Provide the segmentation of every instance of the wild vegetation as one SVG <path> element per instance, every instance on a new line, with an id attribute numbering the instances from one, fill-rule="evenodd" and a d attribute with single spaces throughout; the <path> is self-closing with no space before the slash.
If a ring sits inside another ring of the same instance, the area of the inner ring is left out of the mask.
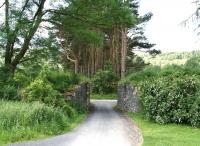
<path id="1" fill-rule="evenodd" d="M 71 107 L 65 108 L 56 108 L 52 106 L 48 106 L 44 104 L 38 102 L 30 103 L 22 102 L 4 101 L 0 101 L 0 107 L 1 105 L 0 114 L 0 145 L 10 142 L 14 142 L 18 141 L 31 139 L 36 138 L 44 138 L 51 135 L 60 134 L 71 129 L 79 122 L 84 118 L 84 114 L 78 114 L 78 112 L 72 108 Z"/>
<path id="2" fill-rule="evenodd" d="M 189 59 L 186 64 L 181 66 L 175 65 L 169 65 L 164 67 L 152 66 L 145 68 L 141 71 L 132 74 L 127 77 L 123 82 L 131 82 L 139 87 L 139 94 L 146 118 L 161 124 L 171 123 L 188 124 L 194 127 L 200 127 L 199 122 L 200 124 L 199 111 L 200 106 L 199 103 L 199 88 L 200 84 L 199 76 L 200 74 L 198 58 L 195 55 L 194 58 Z"/>
<path id="3" fill-rule="evenodd" d="M 198 63 L 199 56 L 194 56 L 186 62 L 186 64 L 181 66 L 175 65 L 168 65 L 163 67 L 157 66 L 150 66 L 138 72 L 136 72 L 130 75 L 124 80 L 121 82 L 131 82 L 139 87 L 139 94 L 146 118 L 155 122 L 162 124 L 171 123 L 188 124 L 194 127 L 200 127 L 199 122 L 200 124 L 199 111 L 199 94 L 200 82 L 199 77 L 200 73 L 199 66 L 199 61 Z"/>
<path id="4" fill-rule="evenodd" d="M 175 53 L 171 53 L 163 54 L 158 55 L 160 60 L 169 60 L 163 64 L 156 65 L 154 62 L 157 58 L 152 58 L 149 62 L 153 64 L 145 67 L 142 70 L 136 71 L 130 74 L 125 78 L 120 81 L 120 84 L 130 83 L 138 87 L 138 95 L 140 99 L 143 110 L 139 113 L 129 113 L 129 116 L 132 118 L 142 131 L 144 137 L 144 141 L 143 145 L 152 146 L 159 145 L 165 145 L 176 146 L 181 145 L 185 146 L 190 145 L 199 145 L 199 139 L 198 139 L 200 132 L 198 128 L 200 127 L 200 101 L 199 91 L 200 85 L 200 75 L 199 52 Z M 179 60 L 186 59 L 185 63 L 181 65 L 177 61 L 179 55 Z"/>
<path id="5" fill-rule="evenodd" d="M 144 34 L 144 26 L 152 18 L 152 13 L 148 13 L 141 17 L 138 12 L 139 4 L 139 0 L 72 0 L 55 1 L 51 0 L 3 0 L 0 4 L 0 84 L 0 104 L 2 108 L 0 110 L 0 143 L 7 143 L 52 135 L 61 133 L 69 129 L 73 124 L 88 112 L 67 100 L 64 95 L 73 90 L 75 86 L 83 81 L 90 82 L 92 98 L 99 99 L 105 98 L 112 99 L 116 98 L 115 94 L 119 80 L 122 78 L 121 83 L 132 83 L 138 85 L 145 116 L 148 119 L 161 124 L 170 123 L 188 124 L 194 127 L 200 127 L 200 99 L 199 101 L 200 75 L 199 52 L 185 53 L 172 53 L 156 55 L 162 52 L 152 49 L 155 44 L 149 43 Z M 149 53 L 152 56 L 141 55 L 137 55 L 133 52 L 142 50 Z M 176 61 L 178 65 L 168 65 Z M 153 66 L 149 64 L 158 65 Z"/>
<path id="6" fill-rule="evenodd" d="M 0 2 L 0 87 L 0 104 L 4 107 L 0 112 L 0 139 L 1 143 L 7 143 L 34 138 L 43 137 L 50 135 L 58 134 L 68 129 L 81 115 L 85 115 L 87 113 L 77 105 L 73 104 L 65 98 L 64 94 L 73 91 L 75 86 L 83 81 L 87 81 L 91 83 L 91 94 L 108 94 L 113 96 L 105 96 L 103 97 L 116 98 L 113 93 L 116 92 L 117 83 L 121 77 L 124 77 L 127 72 L 132 69 L 136 65 L 131 61 L 136 55 L 131 51 L 136 47 L 140 49 L 144 48 L 148 51 L 154 52 L 151 48 L 155 45 L 150 43 L 144 35 L 144 26 L 151 18 L 153 14 L 149 13 L 141 17 L 138 12 L 139 5 L 138 0 L 110 0 L 106 1 L 96 0 L 71 0 L 67 1 L 39 0 L 5 0 Z M 132 36 L 128 35 L 130 33 L 134 34 Z M 95 95 L 96 99 L 100 95 Z M 38 122 L 33 124 L 33 120 Z"/>

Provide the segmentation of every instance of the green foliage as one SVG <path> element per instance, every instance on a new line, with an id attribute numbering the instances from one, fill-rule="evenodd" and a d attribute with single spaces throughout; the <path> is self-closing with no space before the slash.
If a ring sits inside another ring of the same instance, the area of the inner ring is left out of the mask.
<path id="1" fill-rule="evenodd" d="M 134 72 L 130 74 L 125 78 L 120 81 L 120 83 L 130 83 L 130 82 L 134 84 L 137 84 L 143 81 L 147 80 L 151 78 L 157 77 L 161 69 L 160 67 L 156 66 L 149 66 L 140 71 L 136 72 Z"/>
<path id="2" fill-rule="evenodd" d="M 187 67 L 194 68 L 200 68 L 200 54 L 199 56 L 195 56 L 191 58 L 188 60 L 187 59 L 186 65 Z"/>
<path id="3" fill-rule="evenodd" d="M 147 81 L 142 84 L 140 88 L 140 95 L 141 99 L 146 115 L 146 117 L 156 122 L 164 124 L 165 123 L 180 123 L 189 124 L 195 127 L 198 127 L 197 123 L 191 121 L 193 121 L 200 120 L 199 117 L 195 117 L 193 116 L 191 111 L 195 111 L 191 109 L 195 109 L 197 102 L 196 104 L 198 97 L 198 89 L 200 88 L 200 84 L 198 78 L 194 76 L 182 76 L 178 78 L 174 76 L 167 76 L 169 77 L 164 77 L 153 80 Z M 196 109 L 197 110 L 194 110 L 200 114 L 200 112 Z"/>
<path id="4" fill-rule="evenodd" d="M 98 93 L 96 94 L 102 93 L 103 95 L 103 93 L 107 94 L 108 93 L 112 93 L 116 91 L 117 87 L 117 83 L 119 80 L 119 79 L 114 73 L 112 70 L 101 70 L 99 71 L 95 74 L 91 80 L 92 92 L 94 93 Z"/>
<path id="5" fill-rule="evenodd" d="M 0 87 L 1 85 L 0 92 L 0 99 L 13 100 L 18 100 L 20 99 L 20 95 L 18 93 L 18 87 L 16 82 L 14 82 L 16 81 L 10 78 L 11 79 L 9 79 L 6 73 L 6 68 L 2 67 L 0 69 Z"/>
<path id="6" fill-rule="evenodd" d="M 146 65 L 147 67 L 147 65 L 142 58 L 136 55 L 131 52 L 131 54 L 129 53 L 126 58 L 126 74 L 130 74 L 132 72 L 136 72 L 142 70 Z"/>
<path id="7" fill-rule="evenodd" d="M 18 86 L 18 87 L 23 88 L 29 85 L 33 79 L 33 78 L 30 74 L 32 73 L 28 72 L 16 72 L 14 78 L 14 80 Z"/>
<path id="8" fill-rule="evenodd" d="M 53 85 L 49 82 L 46 80 L 40 79 L 42 78 L 38 78 L 34 80 L 30 85 L 25 88 L 24 89 L 22 92 L 22 96 L 24 100 L 32 102 L 33 101 L 39 101 L 47 104 L 56 105 L 56 103 L 58 99 L 59 96 L 61 96 L 55 89 L 54 91 Z"/>
<path id="9" fill-rule="evenodd" d="M 196 127 L 200 127 L 200 96 L 198 96 L 195 102 L 192 106 L 190 110 L 190 115 L 191 117 L 190 121 L 191 125 L 194 125 Z"/>
<path id="10" fill-rule="evenodd" d="M 80 78 L 79 80 L 78 76 L 67 72 L 60 71 L 56 71 L 49 69 L 47 68 L 49 67 L 45 67 L 39 74 L 37 78 L 30 83 L 29 85 L 22 90 L 21 94 L 24 100 L 31 102 L 34 101 L 39 101 L 46 104 L 55 106 L 62 107 L 66 104 L 66 101 L 64 101 L 64 95 L 63 95 L 66 90 L 79 83 Z"/>
<path id="11" fill-rule="evenodd" d="M 52 135 L 59 134 L 72 128 L 72 124 L 79 122 L 76 120 L 80 120 L 80 117 L 84 118 L 83 117 L 82 115 L 76 116 L 77 114 L 72 108 L 68 106 L 69 107 L 66 106 L 62 108 L 53 108 L 55 107 L 45 105 L 38 102 L 28 103 L 20 102 L 16 102 L 0 101 L 0 145 L 9 142 L 9 143 L 24 140 L 28 140 L 33 138 L 44 137 Z"/>
<path id="12" fill-rule="evenodd" d="M 46 76 L 46 77 L 49 82 L 53 84 L 53 88 L 57 90 L 58 92 L 62 93 L 66 92 L 64 91 L 71 86 L 78 84 L 80 81 L 80 77 L 79 79 L 78 75 L 69 73 L 70 72 L 56 71 L 47 71 Z"/>
<path id="13" fill-rule="evenodd" d="M 58 132 L 67 126 L 68 119 L 67 115 L 64 114 L 61 109 L 57 109 L 50 107 L 47 106 L 43 104 L 35 103 L 31 103 L 11 102 L 7 102 L 1 101 L 0 103 L 2 108 L 1 109 L 0 115 L 1 119 L 0 125 L 1 129 L 4 129 L 11 130 L 14 128 L 18 128 L 20 129 L 22 127 L 26 128 L 31 127 L 36 127 L 39 125 L 46 125 L 43 129 L 34 129 L 36 130 L 45 132 L 49 131 L 49 130 L 45 128 L 46 127 L 50 128 L 52 130 L 56 130 L 50 132 L 54 132 L 56 131 Z M 54 128 L 55 124 L 61 125 L 57 127 L 58 129 Z"/>
<path id="14" fill-rule="evenodd" d="M 121 81 L 121 83 L 131 83 L 139 87 L 139 93 L 146 117 L 151 120 L 155 121 L 155 122 L 164 124 L 167 123 L 173 123 L 188 124 L 194 127 L 200 127 L 199 121 L 200 119 L 199 101 L 200 93 L 199 91 L 200 87 L 200 70 L 198 66 L 198 60 L 196 57 L 191 59 L 184 65 L 180 66 L 176 65 L 168 65 L 163 67 L 153 66 L 149 66 L 142 70 L 131 74 Z"/>

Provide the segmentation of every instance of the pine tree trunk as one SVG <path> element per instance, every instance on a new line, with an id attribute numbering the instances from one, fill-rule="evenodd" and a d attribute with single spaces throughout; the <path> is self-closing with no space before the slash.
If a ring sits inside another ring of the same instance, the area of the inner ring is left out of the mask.
<path id="1" fill-rule="evenodd" d="M 124 28 L 122 25 L 121 27 L 121 78 L 125 77 L 126 69 L 126 62 L 127 48 L 127 40 L 126 36 L 127 32 L 127 28 Z"/>

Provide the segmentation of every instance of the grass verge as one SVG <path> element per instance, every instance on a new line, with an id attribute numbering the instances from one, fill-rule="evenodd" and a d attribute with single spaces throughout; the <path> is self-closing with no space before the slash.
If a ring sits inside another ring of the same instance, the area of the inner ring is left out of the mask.
<path id="1" fill-rule="evenodd" d="M 112 100 L 117 99 L 117 95 L 115 94 L 92 94 L 91 97 L 91 99 L 103 100 L 107 99 L 108 100 Z"/>
<path id="2" fill-rule="evenodd" d="M 134 114 L 136 113 L 129 113 L 129 115 L 134 121 L 142 131 L 144 139 L 144 143 L 143 146 L 200 146 L 200 129 L 196 129 L 188 126 L 172 124 L 162 125 L 158 124 L 145 120 L 142 114 L 140 113 Z"/>
<path id="3" fill-rule="evenodd" d="M 0 101 L 0 144 L 1 146 L 6 144 L 11 143 L 28 140 L 32 140 L 46 138 L 50 136 L 61 134 L 68 131 L 72 130 L 75 127 L 82 121 L 86 118 L 86 113 L 78 114 L 72 117 L 67 116 L 65 111 L 61 109 L 59 109 L 47 106 L 43 104 L 38 103 L 30 103 L 16 102 L 4 101 Z"/>

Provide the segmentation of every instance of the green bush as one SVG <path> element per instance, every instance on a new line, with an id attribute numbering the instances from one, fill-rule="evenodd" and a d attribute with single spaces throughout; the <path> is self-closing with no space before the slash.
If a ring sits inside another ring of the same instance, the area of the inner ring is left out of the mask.
<path id="1" fill-rule="evenodd" d="M 35 101 L 39 101 L 45 103 L 49 105 L 53 105 L 55 106 L 57 101 L 60 99 L 58 99 L 61 95 L 57 91 L 53 89 L 53 85 L 49 82 L 46 80 L 42 78 L 37 78 L 33 82 L 32 81 L 30 85 L 23 89 L 21 93 L 23 100 L 31 102 Z"/>
<path id="2" fill-rule="evenodd" d="M 13 100 L 19 100 L 20 98 L 20 97 L 18 93 L 18 87 L 15 81 L 15 80 L 12 79 L 8 77 L 7 71 L 9 71 L 4 67 L 0 67 L 0 99 Z"/>
<path id="3" fill-rule="evenodd" d="M 191 58 L 186 62 L 185 66 L 186 65 L 187 67 L 194 68 L 200 68 L 200 56 L 195 56 Z"/>
<path id="4" fill-rule="evenodd" d="M 29 85 L 33 79 L 32 78 L 28 73 L 18 72 L 16 72 L 14 78 L 14 80 L 19 88 L 23 88 Z"/>
<path id="5" fill-rule="evenodd" d="M 140 71 L 136 72 L 134 72 L 130 74 L 125 78 L 120 81 L 122 83 L 127 83 L 131 82 L 132 83 L 137 84 L 143 81 L 147 80 L 151 78 L 154 78 L 159 76 L 159 71 L 160 73 L 161 69 L 159 66 L 149 66 Z"/>
<path id="6" fill-rule="evenodd" d="M 19 91 L 16 86 L 15 84 L 9 83 L 11 84 L 6 83 L 5 84 L 1 86 L 0 91 L 0 97 L 1 99 L 10 100 L 20 100 L 21 98 L 19 92 Z"/>
<path id="7" fill-rule="evenodd" d="M 196 116 L 200 114 L 200 110 L 198 109 L 199 101 L 199 92 L 200 84 L 199 79 L 195 76 L 186 76 L 188 75 L 177 77 L 178 76 L 174 76 L 170 76 L 160 77 L 160 78 L 143 82 L 140 87 L 140 95 L 141 99 L 147 118 L 159 123 L 177 123 L 190 124 L 195 127 L 200 126 L 200 125 L 197 124 L 200 119 L 200 116 Z M 191 113 L 196 113 L 196 115 L 195 116 Z"/>
<path id="8" fill-rule="evenodd" d="M 79 79 L 77 75 L 74 75 L 68 72 L 58 71 L 51 70 L 47 67 L 46 67 L 44 68 L 43 68 L 36 79 L 32 81 L 29 85 L 22 90 L 21 94 L 24 100 L 32 102 L 33 101 L 39 101 L 47 104 L 50 105 L 62 107 L 63 106 L 66 104 L 66 101 L 64 101 L 64 95 L 63 95 L 66 90 L 79 83 Z"/>
<path id="9" fill-rule="evenodd" d="M 78 76 L 74 74 L 68 72 L 58 71 L 52 71 L 48 70 L 46 74 L 46 77 L 49 82 L 52 83 L 54 90 L 55 88 L 58 92 L 63 93 L 64 93 L 66 89 L 73 85 L 78 84 L 80 80 Z"/>
<path id="10" fill-rule="evenodd" d="M 107 94 L 108 93 L 112 93 L 116 91 L 117 87 L 117 83 L 119 80 L 119 78 L 110 70 L 101 70 L 97 72 L 94 76 L 91 81 L 92 88 L 92 92 L 95 93 L 100 94 L 98 93 L 103 93 Z"/>
<path id="11" fill-rule="evenodd" d="M 73 108 L 70 106 L 66 104 L 62 107 L 63 112 L 66 113 L 66 114 L 68 117 L 73 118 L 77 116 L 77 111 Z"/>
<path id="12" fill-rule="evenodd" d="M 200 127 L 200 97 L 199 95 L 195 102 L 192 106 L 191 110 L 190 111 L 190 118 L 191 116 L 190 121 L 191 125 L 195 126 L 196 127 Z"/>

